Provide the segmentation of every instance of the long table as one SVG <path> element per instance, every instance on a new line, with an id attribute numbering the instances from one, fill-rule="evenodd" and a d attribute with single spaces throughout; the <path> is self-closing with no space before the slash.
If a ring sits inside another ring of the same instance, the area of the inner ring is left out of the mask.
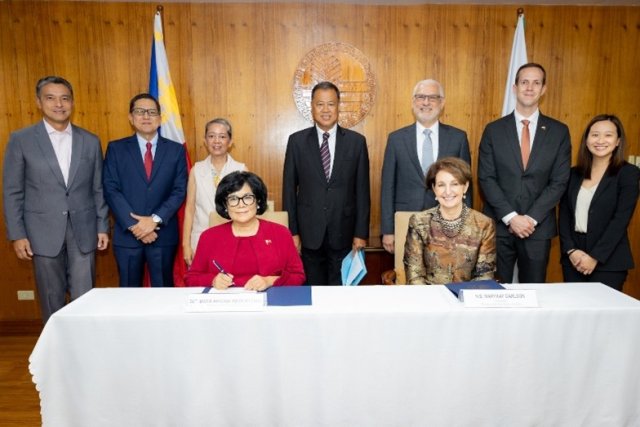
<path id="1" fill-rule="evenodd" d="M 465 309 L 444 286 L 377 286 L 312 288 L 312 306 L 270 307 L 260 312 L 187 313 L 184 308 L 187 295 L 201 289 L 134 289 L 96 288 L 53 315 L 45 327 L 30 358 L 30 369 L 41 399 L 43 426 L 182 426 L 640 426 L 640 302 L 599 284 L 557 284 L 553 285 L 507 285 L 516 289 L 536 289 L 541 308 Z"/>

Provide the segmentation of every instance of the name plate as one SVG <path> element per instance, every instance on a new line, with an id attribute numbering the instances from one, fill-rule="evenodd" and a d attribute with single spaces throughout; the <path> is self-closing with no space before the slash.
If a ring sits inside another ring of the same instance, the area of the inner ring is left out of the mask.
<path id="1" fill-rule="evenodd" d="M 478 308 L 486 307 L 489 308 L 512 308 L 516 307 L 523 308 L 534 308 L 539 307 L 538 303 L 536 290 L 522 290 L 468 289 L 462 289 L 459 295 L 460 302 L 463 302 L 465 307 Z"/>
<path id="2" fill-rule="evenodd" d="M 219 312 L 242 311 L 263 311 L 266 305 L 266 293 L 262 292 L 228 292 L 213 292 L 209 293 L 189 294 L 186 301 L 186 312 Z"/>

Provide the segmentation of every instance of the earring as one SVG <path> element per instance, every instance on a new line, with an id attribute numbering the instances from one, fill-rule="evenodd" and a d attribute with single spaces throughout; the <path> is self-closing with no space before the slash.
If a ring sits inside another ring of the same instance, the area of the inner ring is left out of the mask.
<path id="1" fill-rule="evenodd" d="M 466 199 L 466 193 L 463 193 L 463 199 Z"/>

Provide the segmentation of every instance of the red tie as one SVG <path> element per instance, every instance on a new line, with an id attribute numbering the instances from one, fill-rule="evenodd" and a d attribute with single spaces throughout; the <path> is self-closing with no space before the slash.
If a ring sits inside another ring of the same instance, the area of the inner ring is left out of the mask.
<path id="1" fill-rule="evenodd" d="M 152 146 L 151 142 L 147 142 L 146 147 L 147 149 L 144 158 L 144 165 L 146 174 L 148 179 L 150 179 L 153 163 L 153 159 L 152 152 L 151 150 Z"/>
<path id="2" fill-rule="evenodd" d="M 530 134 L 528 126 L 530 122 L 529 120 L 522 120 L 523 126 L 521 138 L 521 147 L 523 167 L 526 169 L 530 154 Z"/>

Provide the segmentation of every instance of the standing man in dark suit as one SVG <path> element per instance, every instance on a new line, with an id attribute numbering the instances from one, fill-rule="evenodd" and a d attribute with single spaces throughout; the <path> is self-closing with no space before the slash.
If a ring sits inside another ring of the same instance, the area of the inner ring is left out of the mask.
<path id="1" fill-rule="evenodd" d="M 369 166 L 368 152 L 364 136 L 337 125 L 339 112 L 340 91 L 332 82 L 320 82 L 312 90 L 311 108 L 315 126 L 290 135 L 287 146 L 283 176 L 283 206 L 289 215 L 289 225 L 296 245 L 301 252 L 308 285 L 341 285 L 341 262 L 351 249 L 358 250 L 365 247 L 369 229 L 370 207 Z"/>
<path id="2" fill-rule="evenodd" d="M 95 250 L 105 250 L 108 244 L 108 209 L 103 197 L 102 178 L 103 159 L 101 146 L 97 136 L 70 123 L 74 103 L 72 86 L 67 80 L 56 76 L 49 76 L 39 80 L 36 86 L 36 102 L 44 121 L 12 133 L 5 153 L 3 175 L 3 190 L 4 212 L 7 233 L 19 260 L 33 260 L 42 317 L 45 324 L 52 314 L 64 306 L 67 292 L 73 301 L 95 285 Z"/>
<path id="3" fill-rule="evenodd" d="M 545 283 L 551 240 L 557 233 L 556 208 L 566 188 L 569 178 L 571 158 L 571 142 L 568 128 L 565 124 L 541 114 L 538 108 L 540 100 L 546 90 L 546 72 L 540 64 L 530 63 L 519 67 L 513 88 L 516 98 L 516 107 L 514 112 L 487 125 L 480 141 L 478 170 L 479 182 L 485 198 L 484 213 L 495 219 L 497 226 L 497 277 L 504 282 L 511 282 L 516 261 L 518 265 L 518 280 L 522 283 Z"/>
<path id="4" fill-rule="evenodd" d="M 402 128 L 391 133 L 388 138 L 382 170 L 381 201 L 381 226 L 383 247 L 390 253 L 394 253 L 394 215 L 396 211 L 420 211 L 434 207 L 437 203 L 432 189 L 426 186 L 426 172 L 431 164 L 438 159 L 446 157 L 458 157 L 471 164 L 470 153 L 467 136 L 464 131 L 439 122 L 445 103 L 444 91 L 440 83 L 431 79 L 417 82 L 413 92 L 412 109 L 417 123 Z M 468 206 L 472 207 L 472 189 L 471 184 L 464 200 Z"/>
<path id="5" fill-rule="evenodd" d="M 181 144 L 162 137 L 158 132 L 161 121 L 161 112 L 159 103 L 152 95 L 144 93 L 134 96 L 129 105 L 129 119 L 136 132 L 133 136 L 109 143 L 105 158 L 104 181 L 105 197 L 115 217 L 114 250 L 119 273 L 121 287 L 142 286 L 144 266 L 148 268 L 152 286 L 173 286 L 173 265 L 178 239 L 178 223 L 176 214 L 186 197 L 187 169 L 184 150 Z"/>

